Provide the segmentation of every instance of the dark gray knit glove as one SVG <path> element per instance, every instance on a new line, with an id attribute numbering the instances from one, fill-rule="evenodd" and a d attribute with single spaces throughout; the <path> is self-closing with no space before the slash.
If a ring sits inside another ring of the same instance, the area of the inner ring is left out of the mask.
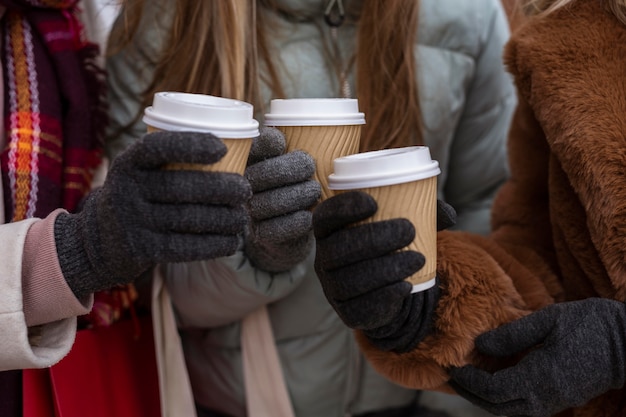
<path id="1" fill-rule="evenodd" d="M 376 201 L 366 193 L 354 191 L 336 195 L 319 204 L 314 211 L 313 222 L 317 247 L 315 268 L 327 299 L 347 326 L 362 331 L 375 346 L 385 351 L 406 352 L 414 348 L 430 331 L 434 317 L 434 312 L 439 296 L 439 285 L 411 295 L 412 285 L 404 279 L 423 268 L 425 261 L 424 256 L 416 251 L 401 250 L 415 238 L 415 228 L 408 219 L 396 219 L 353 225 L 373 215 L 377 209 Z M 449 227 L 455 223 L 456 214 L 451 207 L 440 201 L 438 211 L 438 227 Z"/>
<path id="2" fill-rule="evenodd" d="M 245 175 L 252 186 L 253 195 L 249 203 L 249 212 L 252 220 L 246 235 L 244 250 L 249 259 L 257 268 L 271 272 L 281 272 L 289 269 L 306 258 L 313 246 L 313 240 L 310 208 L 315 205 L 321 195 L 320 183 L 312 179 L 315 171 L 315 163 L 312 157 L 303 151 L 285 152 L 286 147 L 284 135 L 276 128 L 262 127 L 252 146 Z"/>
<path id="3" fill-rule="evenodd" d="M 568 408 L 582 405 L 606 391 L 622 387 L 625 383 L 626 363 L 626 307 L 624 303 L 607 299 L 592 298 L 584 300 L 551 305 L 530 315 L 479 336 L 476 340 L 476 347 L 480 353 L 500 358 L 513 356 L 531 349 L 516 365 L 492 374 L 471 366 L 452 369 L 450 384 L 459 394 L 475 404 L 496 415 L 546 417 Z"/>
<path id="4" fill-rule="evenodd" d="M 61 269 L 70 287 L 78 297 L 119 284 L 130 282 L 157 263 L 193 261 L 229 255 L 236 251 L 238 244 L 238 234 L 242 233 L 248 220 L 245 204 L 251 196 L 250 186 L 243 176 L 229 173 L 162 169 L 166 164 L 175 162 L 213 164 L 226 154 L 226 147 L 218 138 L 210 134 L 159 132 L 146 135 L 114 160 L 103 185 L 86 199 L 83 210 L 76 214 L 61 214 L 57 218 L 54 231 Z"/>

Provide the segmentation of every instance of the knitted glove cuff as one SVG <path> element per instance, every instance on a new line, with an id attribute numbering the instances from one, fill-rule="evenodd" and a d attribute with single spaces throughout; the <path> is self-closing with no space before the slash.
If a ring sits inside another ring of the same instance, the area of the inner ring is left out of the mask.
<path id="1" fill-rule="evenodd" d="M 84 208 L 80 213 L 59 215 L 56 220 L 54 230 L 55 238 L 61 271 L 73 292 L 79 298 L 100 290 L 108 289 L 116 285 L 127 283 L 138 276 L 152 265 L 141 263 L 137 260 L 131 261 L 125 259 L 120 253 L 124 253 L 123 238 L 121 234 L 115 233 L 114 220 L 100 215 L 98 199 L 103 190 L 99 189 L 91 193 L 85 202 Z M 98 226 L 100 223 L 109 225 L 105 242 Z"/>
<path id="2" fill-rule="evenodd" d="M 364 330 L 363 332 L 374 346 L 383 351 L 392 351 L 398 353 L 405 353 L 414 349 L 433 329 L 436 316 L 435 312 L 440 295 L 439 282 L 438 277 L 436 285 L 429 289 L 418 293 L 411 294 L 404 302 L 402 310 L 394 322 L 376 329 Z"/>
<path id="3" fill-rule="evenodd" d="M 296 265 L 306 259 L 314 246 L 313 232 L 309 232 L 306 236 L 296 238 L 279 244 L 269 245 L 255 245 L 248 241 L 245 246 L 244 252 L 252 264 L 256 267 L 270 273 L 278 273 L 287 271 L 291 269 Z"/>
<path id="4" fill-rule="evenodd" d="M 61 269 L 66 281 L 76 297 L 79 299 L 89 294 L 106 287 L 102 282 L 101 278 L 91 263 L 85 247 L 85 243 L 82 238 L 83 230 L 82 220 L 80 215 L 62 213 L 57 217 L 54 227 L 54 233 L 59 262 Z"/>

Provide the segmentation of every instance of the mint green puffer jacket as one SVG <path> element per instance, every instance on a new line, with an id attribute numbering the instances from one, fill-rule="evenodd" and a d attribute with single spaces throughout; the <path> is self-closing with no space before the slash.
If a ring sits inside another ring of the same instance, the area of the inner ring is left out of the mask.
<path id="1" fill-rule="evenodd" d="M 203 407 L 237 417 L 246 416 L 240 345 L 240 321 L 248 313 L 267 304 L 281 362 L 297 417 L 341 417 L 408 405 L 415 396 L 414 392 L 394 385 L 375 373 L 363 359 L 349 329 L 345 327 L 324 297 L 313 268 L 314 253 L 287 273 L 271 274 L 253 268 L 241 252 L 230 257 L 204 262 L 167 266 L 167 284 L 177 314 L 196 402 Z M 506 17 L 498 0 L 422 0 L 419 32 L 415 47 L 424 126 L 424 140 L 442 169 L 439 179 L 439 196 L 455 207 L 459 215 L 457 228 L 483 233 L 489 229 L 489 212 L 494 193 L 507 177 L 506 136 L 516 100 L 512 81 L 503 68 L 501 53 L 509 34 Z M 295 24 L 276 16 L 276 35 L 272 40 L 288 97 L 335 97 L 339 88 L 334 73 L 325 63 L 321 35 L 323 0 L 277 0 L 312 16 L 318 24 L 303 22 Z M 138 97 L 152 77 L 152 67 L 121 52 L 107 59 L 111 104 L 112 132 L 131 121 L 140 109 Z M 167 32 L 168 17 L 158 5 L 169 4 L 166 0 L 146 1 L 146 15 L 141 30 L 143 50 L 157 53 Z M 107 144 L 108 155 L 113 157 L 144 133 L 145 126 L 137 121 L 133 132 L 111 137 Z M 353 46 L 355 27 L 348 22 L 338 32 L 339 46 L 348 57 Z M 267 104 L 272 97 L 266 92 Z M 263 112 L 256 114 L 261 122 Z"/>

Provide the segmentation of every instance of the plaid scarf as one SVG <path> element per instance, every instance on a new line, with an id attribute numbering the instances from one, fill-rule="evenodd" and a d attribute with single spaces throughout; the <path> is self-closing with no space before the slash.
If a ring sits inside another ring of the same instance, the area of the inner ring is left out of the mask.
<path id="1" fill-rule="evenodd" d="M 2 174 L 6 218 L 12 221 L 33 217 L 44 217 L 59 206 L 73 211 L 89 189 L 94 169 L 99 164 L 106 118 L 104 75 L 94 62 L 99 48 L 82 40 L 82 28 L 75 16 L 76 0 L 0 0 L 0 4 L 8 9 L 2 19 L 2 60 L 4 76 L 4 127 L 6 134 L 6 147 L 0 155 L 0 170 Z M 0 372 L 0 415 L 21 416 L 21 371 Z"/>
<path id="2" fill-rule="evenodd" d="M 104 73 L 95 62 L 99 46 L 84 41 L 81 25 L 75 15 L 77 0 L 0 0 L 7 10 L 2 22 L 4 79 L 4 124 L 8 143 L 0 156 L 6 217 L 13 221 L 34 217 L 44 217 L 58 207 L 73 211 L 89 190 L 94 171 L 100 161 L 106 118 Z"/>

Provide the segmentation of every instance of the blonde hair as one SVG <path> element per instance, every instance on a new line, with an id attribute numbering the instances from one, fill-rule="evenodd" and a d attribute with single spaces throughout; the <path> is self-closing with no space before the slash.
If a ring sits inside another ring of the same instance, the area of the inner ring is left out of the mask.
<path id="1" fill-rule="evenodd" d="M 174 19 L 164 48 L 158 57 L 148 57 L 155 70 L 154 78 L 144 93 L 143 104 L 148 106 L 155 91 L 169 90 L 209 94 L 247 101 L 262 109 L 264 105 L 259 86 L 262 81 L 266 83 L 275 98 L 285 98 L 284 92 L 267 47 L 266 36 L 270 36 L 262 11 L 276 11 L 277 7 L 273 0 L 176 0 Z M 357 48 L 354 60 L 356 67 L 356 96 L 359 100 L 360 110 L 366 114 L 367 123 L 364 127 L 361 142 L 361 150 L 369 150 L 422 144 L 422 123 L 418 92 L 414 51 L 418 21 L 418 0 L 363 0 L 358 22 Z M 126 0 L 122 18 L 123 24 L 114 25 L 109 42 L 109 54 L 134 45 L 133 40 L 140 22 L 145 0 Z"/>
<path id="2" fill-rule="evenodd" d="M 545 16 L 571 4 L 574 0 L 520 0 L 520 7 L 523 13 L 528 16 Z M 626 24 L 626 0 L 603 0 L 606 6 L 615 16 L 621 23 Z"/>

